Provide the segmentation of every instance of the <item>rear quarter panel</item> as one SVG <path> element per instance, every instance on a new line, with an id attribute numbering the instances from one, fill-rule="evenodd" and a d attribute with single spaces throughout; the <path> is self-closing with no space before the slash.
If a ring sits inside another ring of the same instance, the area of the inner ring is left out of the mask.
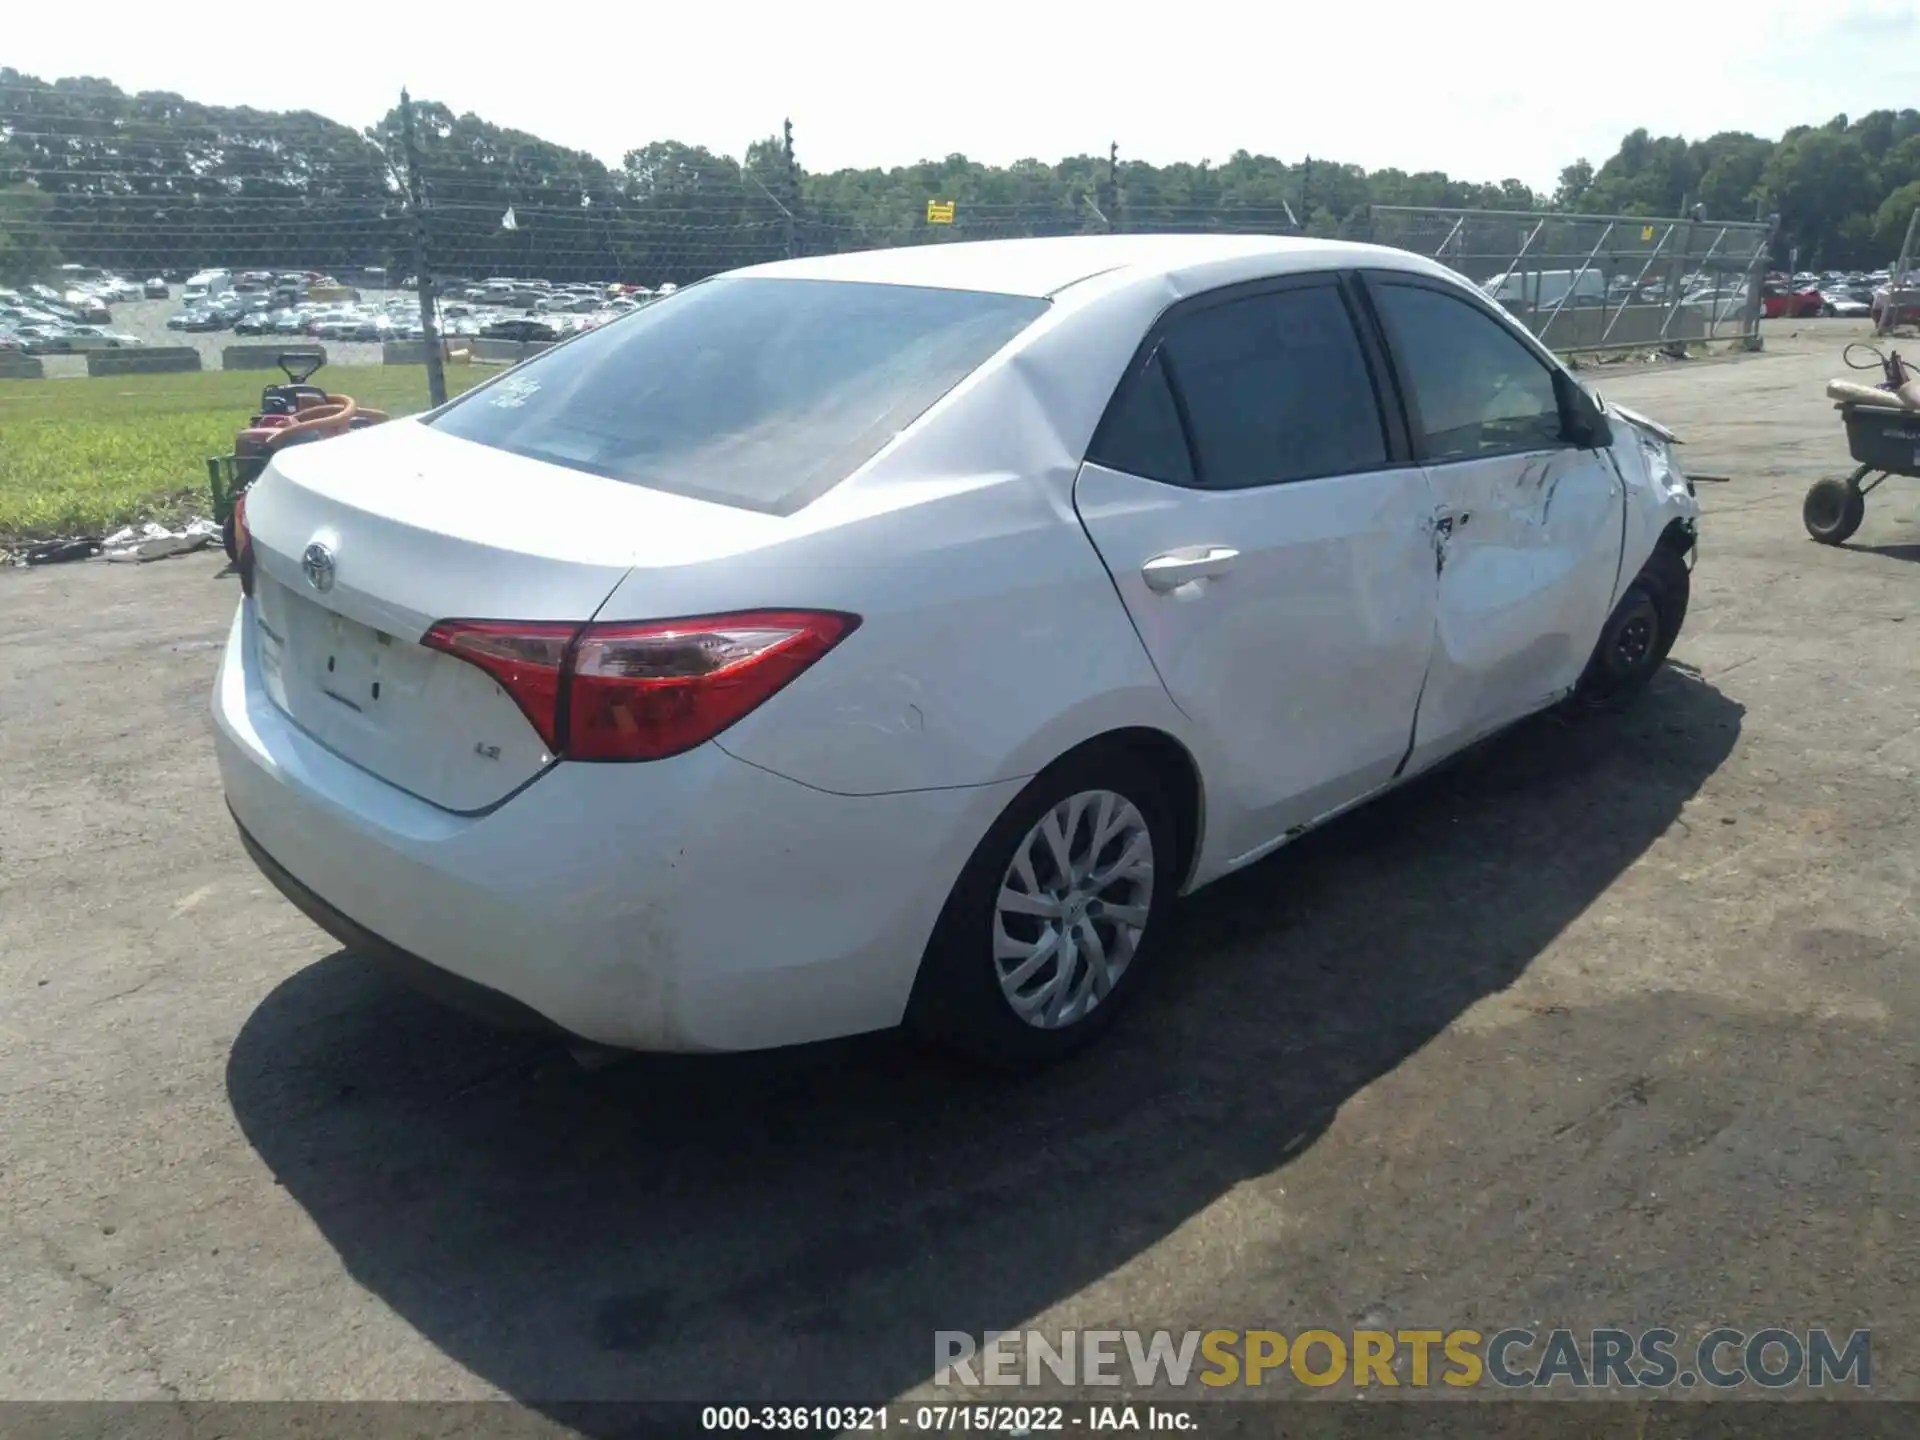
<path id="1" fill-rule="evenodd" d="M 1042 321 L 1018 348 L 968 378 L 856 475 L 781 522 L 777 538 L 712 564 L 637 566 L 600 612 L 604 619 L 646 618 L 776 606 L 834 609 L 860 615 L 861 627 L 786 689 L 717 738 L 736 757 L 816 788 L 849 795 L 984 784 L 1031 775 L 1082 741 L 1116 728 L 1147 725 L 1186 740 L 1184 720 L 1164 690 L 1072 505 L 1072 482 L 1095 423 L 1143 328 L 1163 300 L 1145 296 L 1137 304 L 1070 324 Z"/>
<path id="2" fill-rule="evenodd" d="M 785 691 L 718 738 L 734 756 L 809 785 L 846 795 L 981 784 L 1033 774 L 1079 742 L 1109 730 L 1138 724 L 1177 731 L 1183 722 L 1159 682 L 1104 569 L 1072 513 L 1058 513 L 1046 488 L 1018 475 L 926 483 L 913 504 L 781 548 L 759 572 L 778 595 L 764 601 L 849 611 L 863 617 L 859 629 Z"/>

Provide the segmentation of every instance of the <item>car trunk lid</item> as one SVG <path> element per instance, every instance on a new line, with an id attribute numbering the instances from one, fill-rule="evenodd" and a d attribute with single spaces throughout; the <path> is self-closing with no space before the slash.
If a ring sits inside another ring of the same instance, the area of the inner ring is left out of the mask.
<path id="1" fill-rule="evenodd" d="M 280 454 L 247 499 L 247 521 L 254 555 L 256 635 L 263 687 L 274 704 L 327 749 L 419 798 L 458 812 L 486 810 L 535 777 L 556 758 L 507 691 L 477 666 L 419 643 L 435 622 L 452 618 L 585 623 L 628 573 L 642 544 L 655 563 L 731 551 L 762 516 L 602 478 L 457 439 L 404 420 Z"/>

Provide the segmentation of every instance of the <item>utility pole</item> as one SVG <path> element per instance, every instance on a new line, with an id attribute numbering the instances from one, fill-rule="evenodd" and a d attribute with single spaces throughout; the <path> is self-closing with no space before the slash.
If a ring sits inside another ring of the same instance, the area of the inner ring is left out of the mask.
<path id="1" fill-rule="evenodd" d="M 408 197 L 414 223 L 414 261 L 431 407 L 437 408 L 448 401 L 442 349 L 438 331 L 433 282 L 429 266 L 429 253 L 413 110 L 408 92 L 403 88 L 401 99 Z"/>
<path id="2" fill-rule="evenodd" d="M 1118 148 L 1117 141 L 1110 144 L 1108 169 L 1106 178 L 1105 217 L 1108 232 L 1113 233 L 1117 230 L 1118 198 L 1118 183 L 1117 176 Z"/>
<path id="3" fill-rule="evenodd" d="M 789 117 L 783 121 L 783 154 L 788 202 L 784 206 L 786 253 L 790 259 L 797 255 L 797 226 L 795 212 L 800 202 L 798 171 L 794 156 L 792 123 Z"/>
<path id="4" fill-rule="evenodd" d="M 738 172 L 743 181 L 750 183 L 764 195 L 784 217 L 785 243 L 786 258 L 793 258 L 797 255 L 796 217 L 790 204 L 765 184 L 753 170 L 749 162 L 752 154 L 751 148 L 739 163 Z M 787 121 L 782 151 L 788 158 L 788 178 L 779 185 L 797 203 L 791 161 L 791 125 Z"/>

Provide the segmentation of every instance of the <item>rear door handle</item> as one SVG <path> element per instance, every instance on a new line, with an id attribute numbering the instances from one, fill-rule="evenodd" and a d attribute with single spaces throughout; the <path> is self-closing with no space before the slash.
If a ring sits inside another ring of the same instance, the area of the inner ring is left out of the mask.
<path id="1" fill-rule="evenodd" d="M 1142 567 L 1142 576 L 1149 589 L 1159 593 L 1166 593 L 1194 580 L 1218 578 L 1230 570 L 1239 553 L 1236 549 L 1218 546 L 1201 546 L 1170 552 L 1147 560 Z"/>

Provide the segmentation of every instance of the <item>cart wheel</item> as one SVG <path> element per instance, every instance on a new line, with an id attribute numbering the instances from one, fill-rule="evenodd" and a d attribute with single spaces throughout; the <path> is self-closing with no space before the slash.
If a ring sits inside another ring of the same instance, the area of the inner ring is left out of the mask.
<path id="1" fill-rule="evenodd" d="M 1865 500 L 1857 484 L 1864 469 L 1845 479 L 1830 477 L 1816 482 L 1807 492 L 1803 505 L 1803 523 L 1810 536 L 1818 542 L 1829 545 L 1840 545 L 1856 532 L 1864 518 Z"/>

